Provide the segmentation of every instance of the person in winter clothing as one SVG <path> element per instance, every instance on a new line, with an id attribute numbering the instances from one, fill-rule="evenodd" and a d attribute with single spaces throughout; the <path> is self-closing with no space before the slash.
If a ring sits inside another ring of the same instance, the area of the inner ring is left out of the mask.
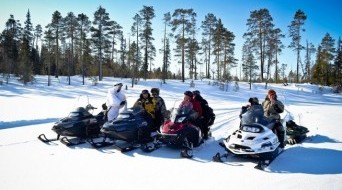
<path id="1" fill-rule="evenodd" d="M 275 122 L 274 123 L 273 129 L 275 129 L 277 135 L 280 143 L 280 147 L 283 148 L 285 145 L 285 130 L 283 126 L 280 121 L 280 112 L 281 114 L 284 110 L 284 104 L 280 101 L 277 99 L 277 95 L 275 91 L 272 89 L 271 88 L 268 92 L 266 97 L 262 104 L 262 105 L 264 109 L 264 114 L 271 122 Z"/>
<path id="2" fill-rule="evenodd" d="M 189 121 L 193 124 L 201 129 L 201 123 L 202 111 L 200 103 L 197 100 L 193 99 L 193 93 L 190 91 L 185 91 L 184 94 L 184 98 L 182 102 L 179 107 L 180 108 L 186 107 L 188 109 L 192 110 L 192 113 L 190 114 Z"/>
<path id="3" fill-rule="evenodd" d="M 126 98 L 125 94 L 121 91 L 121 89 L 123 85 L 122 83 L 116 83 L 112 88 L 108 89 L 106 104 L 107 108 L 108 108 L 107 113 L 108 122 L 109 121 L 116 119 L 119 113 L 119 110 L 126 105 Z"/>
<path id="4" fill-rule="evenodd" d="M 167 112 L 164 100 L 159 95 L 160 90 L 157 88 L 152 88 L 151 91 L 152 96 L 152 100 L 155 105 L 155 124 L 158 129 L 162 124 L 167 116 Z"/>
<path id="5" fill-rule="evenodd" d="M 155 105 L 150 94 L 148 90 L 143 90 L 140 95 L 140 96 L 134 104 L 132 108 L 140 106 L 141 107 L 145 110 L 149 117 L 150 118 L 146 118 L 150 121 L 147 122 L 151 122 L 151 127 L 152 125 L 153 130 L 156 130 L 155 123 L 155 117 L 156 119 L 155 112 Z"/>
<path id="6" fill-rule="evenodd" d="M 200 95 L 200 91 L 196 90 L 194 91 L 193 92 L 193 99 L 198 101 L 200 103 L 202 111 L 202 115 L 200 123 L 201 123 L 201 129 L 203 136 L 204 139 L 207 139 L 209 134 L 209 128 L 213 123 L 215 118 L 215 114 L 214 114 L 212 109 L 209 106 L 207 101 Z"/>
<path id="7" fill-rule="evenodd" d="M 192 104 L 193 110 L 197 113 L 193 115 L 193 119 L 195 120 L 202 117 L 202 109 L 200 104 L 197 100 L 193 99 L 193 93 L 190 91 L 185 91 L 184 94 L 184 98 L 182 103 L 180 104 L 185 104 L 185 103 L 189 102 Z"/>
<path id="8" fill-rule="evenodd" d="M 245 124 L 259 123 L 263 125 L 268 125 L 269 123 L 267 119 L 264 115 L 264 111 L 263 107 L 259 102 L 258 98 L 256 97 L 252 97 L 247 101 L 250 103 L 245 106 L 242 106 L 242 108 L 239 116 L 241 120 L 240 127 Z M 253 114 L 253 117 L 251 117 L 251 114 Z"/>

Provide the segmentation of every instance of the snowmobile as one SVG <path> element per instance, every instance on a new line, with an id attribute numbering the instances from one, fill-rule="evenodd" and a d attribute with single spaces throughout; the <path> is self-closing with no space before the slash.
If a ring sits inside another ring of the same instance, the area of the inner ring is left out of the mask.
<path id="1" fill-rule="evenodd" d="M 263 170 L 266 167 L 282 152 L 283 148 L 279 147 L 280 143 L 276 134 L 271 129 L 275 122 L 269 122 L 263 115 L 263 109 L 253 109 L 253 110 L 246 112 L 241 120 L 240 127 L 231 134 L 221 142 L 219 144 L 225 149 L 225 153 L 222 155 L 218 152 L 213 158 L 214 161 L 221 162 L 223 157 L 227 157 L 231 154 L 237 156 L 241 156 L 255 158 L 259 160 L 258 164 L 255 168 Z M 288 117 L 284 116 L 284 121 Z"/>
<path id="2" fill-rule="evenodd" d="M 198 147 L 203 141 L 201 132 L 200 128 L 191 123 L 191 119 L 193 112 L 192 108 L 186 107 L 176 108 L 174 107 L 169 111 L 170 119 L 167 119 L 161 127 L 159 134 L 159 140 L 164 144 L 170 147 L 177 148 L 181 148 L 181 154 L 180 152 L 181 157 L 188 158 L 193 158 L 193 147 Z"/>
<path id="3" fill-rule="evenodd" d="M 299 143 L 303 141 L 307 136 L 306 134 L 309 132 L 308 128 L 307 128 L 303 126 L 298 125 L 292 120 L 286 122 L 286 128 L 287 140 L 287 144 L 289 144 L 291 145 Z"/>
<path id="4" fill-rule="evenodd" d="M 150 152 L 154 150 L 153 144 L 148 144 L 157 138 L 151 136 L 152 122 L 152 118 L 142 107 L 138 106 L 136 107 L 130 108 L 124 111 L 120 112 L 117 118 L 111 121 L 107 121 L 101 128 L 100 131 L 103 137 L 102 141 L 95 142 L 94 139 L 89 139 L 88 141 L 93 147 L 98 148 L 109 146 L 113 146 L 118 149 L 122 152 L 126 152 L 134 149 L 139 148 L 146 152 Z"/>
<path id="5" fill-rule="evenodd" d="M 106 119 L 105 114 L 105 110 L 102 111 L 96 115 L 94 115 L 89 111 L 93 111 L 98 108 L 96 108 L 91 105 L 88 100 L 88 104 L 84 107 L 77 107 L 69 113 L 67 117 L 63 118 L 58 121 L 53 125 L 52 130 L 58 134 L 56 138 L 49 139 L 43 134 L 38 135 L 38 139 L 45 143 L 49 144 L 53 141 L 57 141 L 58 140 L 64 144 L 68 146 L 72 146 L 81 144 L 85 143 L 85 139 L 96 137 L 100 134 L 100 127 L 104 124 Z M 72 140 L 67 137 L 77 137 Z M 103 104 L 102 108 L 105 109 L 105 106 Z"/>

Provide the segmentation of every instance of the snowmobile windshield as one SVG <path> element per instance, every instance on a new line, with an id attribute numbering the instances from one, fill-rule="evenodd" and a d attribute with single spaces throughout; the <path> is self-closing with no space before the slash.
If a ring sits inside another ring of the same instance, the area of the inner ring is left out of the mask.
<path id="1" fill-rule="evenodd" d="M 182 107 L 180 108 L 173 108 L 171 111 L 171 120 L 173 121 L 175 118 L 177 116 L 190 114 L 192 110 L 192 109 L 186 107 Z"/>
<path id="2" fill-rule="evenodd" d="M 82 107 L 79 107 L 74 110 L 75 111 L 70 112 L 69 117 L 87 117 L 92 115 L 86 110 L 86 109 Z"/>
<path id="3" fill-rule="evenodd" d="M 254 105 L 249 108 L 243 115 L 242 113 L 241 119 L 241 123 L 242 125 L 246 125 L 255 123 L 259 123 L 263 125 L 267 125 L 269 123 L 266 118 L 265 116 L 264 118 L 264 112 L 262 107 L 259 103 L 259 105 Z"/>
<path id="4" fill-rule="evenodd" d="M 142 112 L 145 112 L 144 108 L 140 106 L 137 106 L 132 109 L 132 114 L 135 115 L 139 115 L 144 113 Z"/>

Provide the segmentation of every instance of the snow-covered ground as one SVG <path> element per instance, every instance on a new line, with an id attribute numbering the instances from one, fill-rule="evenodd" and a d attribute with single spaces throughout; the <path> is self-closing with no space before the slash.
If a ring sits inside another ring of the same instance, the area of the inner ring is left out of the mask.
<path id="1" fill-rule="evenodd" d="M 261 171 L 254 169 L 257 160 L 235 157 L 228 158 L 225 163 L 217 163 L 212 161 L 212 156 L 224 150 L 217 143 L 239 126 L 238 116 L 241 106 L 245 105 L 249 97 L 256 96 L 262 102 L 267 92 L 263 84 L 253 84 L 250 91 L 248 83 L 239 83 L 239 89 L 232 83 L 223 91 L 208 81 L 195 81 L 195 87 L 190 87 L 190 80 L 185 82 L 170 80 L 164 85 L 158 80 L 142 80 L 132 89 L 129 79 L 104 78 L 97 86 L 92 86 L 89 79 L 86 85 L 81 85 L 81 78 L 76 76 L 72 78 L 70 87 L 65 77 L 58 79 L 52 78 L 52 86 L 47 86 L 47 76 L 37 76 L 35 83 L 24 86 L 12 79 L 9 85 L 5 84 L 0 86 L 0 189 L 5 190 L 47 189 L 52 190 L 61 190 L 80 189 L 84 190 L 133 189 L 203 189 L 207 190 L 232 189 L 279 189 L 342 190 L 342 131 L 341 126 L 342 98 L 341 94 L 333 94 L 329 88 L 306 84 L 295 85 L 271 84 L 267 87 L 276 90 L 279 98 L 285 105 L 287 110 L 293 117 L 295 122 L 306 127 L 310 130 L 308 134 L 309 138 L 301 144 L 286 147 L 286 151 L 282 154 L 268 167 L 267 171 Z M 138 149 L 127 153 L 122 153 L 112 147 L 97 149 L 92 148 L 88 143 L 69 148 L 57 141 L 54 145 L 47 145 L 38 140 L 37 136 L 42 133 L 49 137 L 57 136 L 51 129 L 54 122 L 67 115 L 77 105 L 77 100 L 87 96 L 91 104 L 99 108 L 105 101 L 107 89 L 118 81 L 124 82 L 124 91 L 128 98 L 128 107 L 132 106 L 142 90 L 157 87 L 161 89 L 161 95 L 164 99 L 169 109 L 175 101 L 182 98 L 184 90 L 200 90 L 202 95 L 209 103 L 216 115 L 215 123 L 212 127 L 213 137 L 194 150 L 195 159 L 188 159 L 180 158 L 179 151 L 165 147 L 150 153 L 145 153 Z"/>

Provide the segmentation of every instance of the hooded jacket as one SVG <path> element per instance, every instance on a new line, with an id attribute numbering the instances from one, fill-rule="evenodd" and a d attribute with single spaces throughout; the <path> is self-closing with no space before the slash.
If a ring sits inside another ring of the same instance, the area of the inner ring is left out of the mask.
<path id="1" fill-rule="evenodd" d="M 118 86 L 115 86 L 109 89 L 108 90 L 106 104 L 109 110 L 108 111 L 108 121 L 110 121 L 117 118 L 120 108 L 124 107 L 124 105 L 119 105 L 122 103 L 120 102 L 126 101 L 126 97 L 122 91 L 120 90 L 118 93 Z"/>

